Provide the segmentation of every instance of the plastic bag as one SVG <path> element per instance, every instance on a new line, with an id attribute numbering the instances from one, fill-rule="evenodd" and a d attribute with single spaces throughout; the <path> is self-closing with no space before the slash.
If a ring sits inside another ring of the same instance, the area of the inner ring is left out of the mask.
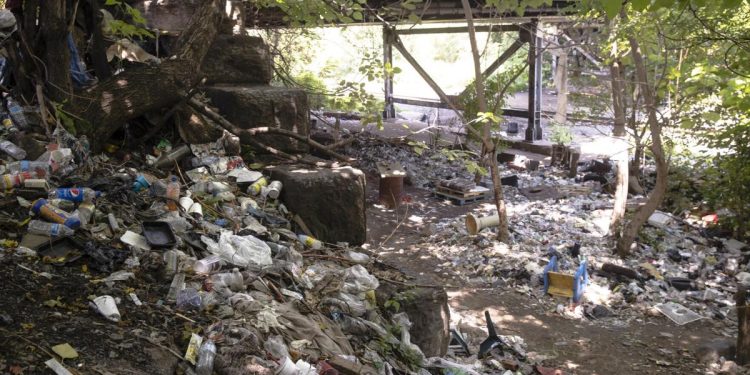
<path id="1" fill-rule="evenodd" d="M 379 282 L 376 277 L 372 276 L 362 265 L 356 265 L 345 270 L 345 280 L 343 288 L 344 292 L 353 294 L 357 294 L 377 289 L 379 286 Z"/>
<path id="2" fill-rule="evenodd" d="M 218 244 L 208 237 L 202 236 L 201 239 L 207 246 L 208 251 L 219 256 L 226 262 L 235 265 L 245 267 L 252 265 L 266 266 L 272 264 L 271 251 L 270 247 L 263 241 L 251 235 L 243 236 L 239 236 L 235 235 L 230 232 L 225 231 L 221 233 Z"/>

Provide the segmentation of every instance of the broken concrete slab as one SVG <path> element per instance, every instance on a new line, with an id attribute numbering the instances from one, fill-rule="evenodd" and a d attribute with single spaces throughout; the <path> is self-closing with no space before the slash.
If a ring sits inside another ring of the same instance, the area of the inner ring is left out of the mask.
<path id="1" fill-rule="evenodd" d="M 241 35 L 219 35 L 211 46 L 200 70 L 206 75 L 208 84 L 231 83 L 247 83 L 268 84 L 273 76 L 273 71 L 271 55 L 268 47 L 260 37 Z"/>
<path id="2" fill-rule="evenodd" d="M 306 166 L 280 166 L 270 169 L 271 179 L 280 181 L 284 185 L 280 198 L 287 208 L 300 216 L 315 237 L 321 241 L 330 243 L 345 242 L 354 245 L 361 245 L 366 241 L 365 176 L 361 170 L 350 167 L 344 167 L 329 169 L 311 169 Z"/>
<path id="3" fill-rule="evenodd" d="M 228 121 L 243 129 L 262 127 L 278 127 L 307 136 L 309 131 L 308 102 L 305 90 L 259 85 L 237 85 L 221 84 L 207 87 L 206 94 Z M 257 135 L 257 141 L 285 152 L 295 153 L 308 151 L 308 147 L 306 143 L 276 135 Z"/>

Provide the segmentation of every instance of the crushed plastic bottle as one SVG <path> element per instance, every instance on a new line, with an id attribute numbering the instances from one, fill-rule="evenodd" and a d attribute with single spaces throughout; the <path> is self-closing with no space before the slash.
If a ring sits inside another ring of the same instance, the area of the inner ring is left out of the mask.
<path id="1" fill-rule="evenodd" d="M 196 371 L 197 375 L 210 375 L 213 373 L 214 359 L 217 351 L 215 343 L 210 339 L 203 342 L 199 351 L 198 356 L 198 362 L 196 366 Z"/>
<path id="2" fill-rule="evenodd" d="M 5 140 L 0 142 L 0 149 L 7 154 L 17 160 L 21 160 L 25 159 L 27 155 L 26 151 L 22 149 L 13 143 L 9 141 Z"/>
<path id="3" fill-rule="evenodd" d="M 177 297 L 179 292 L 184 288 L 185 284 L 185 273 L 177 273 L 173 278 L 172 282 L 169 289 L 166 299 L 169 301 L 175 301 Z"/>
<path id="4" fill-rule="evenodd" d="M 53 237 L 62 237 L 71 236 L 74 234 L 74 230 L 64 225 L 56 223 L 50 223 L 38 220 L 31 220 L 28 225 L 28 232 L 32 234 L 43 235 Z"/>
<path id="5" fill-rule="evenodd" d="M 76 229 L 80 227 L 81 221 L 76 217 L 48 203 L 47 199 L 40 198 L 34 202 L 31 209 L 33 213 L 52 222 L 62 224 L 72 229 Z"/>
<path id="6" fill-rule="evenodd" d="M 25 130 L 29 128 L 28 120 L 25 115 L 23 107 L 15 100 L 11 96 L 7 96 L 6 101 L 8 110 L 11 118 L 18 128 Z"/>
<path id="7" fill-rule="evenodd" d="M 49 195 L 50 199 L 60 199 L 67 200 L 75 202 L 93 202 L 97 198 L 101 196 L 101 192 L 88 188 L 59 188 L 51 191 Z"/>

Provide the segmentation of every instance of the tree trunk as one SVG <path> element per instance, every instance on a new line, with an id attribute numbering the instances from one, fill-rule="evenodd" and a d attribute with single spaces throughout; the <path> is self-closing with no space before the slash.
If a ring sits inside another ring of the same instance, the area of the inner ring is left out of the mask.
<path id="1" fill-rule="evenodd" d="M 492 179 L 495 202 L 499 218 L 498 232 L 497 239 L 502 242 L 508 242 L 510 238 L 507 215 L 497 161 L 496 146 L 492 141 L 490 132 L 491 120 L 484 123 L 482 131 L 483 145 L 483 150 L 489 158 L 489 166 Z M 468 0 L 462 0 L 463 8 L 468 26 L 469 35 L 472 51 L 475 75 L 475 87 L 477 96 L 479 111 L 483 113 L 487 111 L 487 104 L 485 96 L 484 81 L 482 74 L 480 63 L 480 59 L 477 45 L 472 13 Z"/>
<path id="2" fill-rule="evenodd" d="M 616 149 L 616 153 L 612 156 L 617 165 L 617 176 L 616 187 L 613 210 L 610 221 L 609 234 L 613 237 L 615 241 L 619 240 L 623 221 L 626 209 L 629 182 L 628 159 L 629 155 L 625 127 L 625 102 L 624 91 L 621 72 L 621 62 L 615 59 L 610 66 L 611 84 L 614 118 L 613 136 L 615 137 Z M 613 44 L 613 50 L 616 50 L 616 44 Z"/>
<path id="3" fill-rule="evenodd" d="M 557 65 L 555 74 L 556 74 L 555 80 L 557 88 L 557 107 L 554 121 L 560 124 L 565 124 L 567 120 L 568 92 L 568 83 L 567 81 L 568 71 L 567 67 L 568 63 L 568 55 L 566 49 L 560 49 L 559 60 Z"/>
<path id="4" fill-rule="evenodd" d="M 204 0 L 189 22 L 189 26 L 181 33 L 177 43 L 176 53 L 157 65 L 145 64 L 131 68 L 78 93 L 65 108 L 76 116 L 88 122 L 90 126 L 82 130 L 92 141 L 92 148 L 97 151 L 124 123 L 152 110 L 160 109 L 176 102 L 180 99 L 180 92 L 187 91 L 201 80 L 200 66 L 211 44 L 217 35 L 222 13 L 218 6 L 220 0 Z"/>
<path id="5" fill-rule="evenodd" d="M 624 229 L 622 236 L 617 243 L 616 250 L 621 257 L 629 255 L 631 246 L 635 240 L 641 227 L 661 203 L 666 193 L 667 183 L 668 166 L 664 153 L 661 137 L 661 125 L 658 119 L 656 109 L 657 103 L 654 90 L 649 86 L 647 72 L 638 41 L 631 35 L 629 41 L 636 70 L 636 77 L 640 87 L 647 113 L 647 121 L 651 133 L 652 151 L 656 165 L 657 174 L 655 186 L 644 205 L 638 208 Z"/>
<path id="6" fill-rule="evenodd" d="M 45 65 L 47 95 L 55 102 L 62 103 L 70 99 L 72 95 L 72 89 L 70 67 L 70 55 L 67 40 L 69 34 L 66 19 L 66 1 L 62 0 L 47 1 L 40 7 L 39 18 L 40 31 L 42 39 L 43 57 Z"/>

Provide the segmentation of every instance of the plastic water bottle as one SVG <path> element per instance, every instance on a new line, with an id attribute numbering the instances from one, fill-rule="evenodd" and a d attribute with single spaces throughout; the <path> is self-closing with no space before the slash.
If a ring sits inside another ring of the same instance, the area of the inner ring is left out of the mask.
<path id="1" fill-rule="evenodd" d="M 208 274 L 212 272 L 217 271 L 221 268 L 221 261 L 219 256 L 215 255 L 212 255 L 197 261 L 193 264 L 193 271 L 200 274 Z"/>
<path id="2" fill-rule="evenodd" d="M 26 151 L 17 146 L 8 140 L 0 142 L 0 149 L 4 152 L 17 160 L 21 160 L 25 159 L 27 154 Z"/>
<path id="3" fill-rule="evenodd" d="M 9 172 L 13 173 L 22 172 L 33 172 L 39 177 L 44 178 L 49 172 L 49 163 L 41 161 L 35 161 L 21 160 L 19 161 L 13 162 L 6 165 Z"/>
<path id="4" fill-rule="evenodd" d="M 48 203 L 46 199 L 41 198 L 34 202 L 31 209 L 33 213 L 52 222 L 64 225 L 72 229 L 76 229 L 80 227 L 81 223 L 78 218 Z"/>
<path id="5" fill-rule="evenodd" d="M 32 234 L 44 235 L 54 237 L 58 237 L 71 236 L 74 234 L 74 230 L 64 225 L 56 223 L 50 223 L 38 220 L 31 220 L 28 225 L 28 232 Z"/>
<path id="6" fill-rule="evenodd" d="M 176 176 L 172 175 L 169 179 L 169 183 L 167 184 L 166 195 L 167 200 L 168 198 L 167 204 L 169 211 L 176 211 L 178 208 L 178 201 L 180 197 L 180 184 Z"/>
<path id="7" fill-rule="evenodd" d="M 57 188 L 59 189 L 52 190 L 49 195 L 50 199 L 60 199 L 67 200 L 75 202 L 93 202 L 94 199 L 101 196 L 101 192 L 88 188 Z"/>
<path id="8" fill-rule="evenodd" d="M 196 365 L 196 371 L 197 375 L 211 375 L 213 372 L 214 360 L 216 353 L 216 345 L 210 338 L 202 343 L 198 356 L 198 362 Z"/>
<path id="9" fill-rule="evenodd" d="M 29 125 L 25 115 L 23 107 L 16 101 L 12 97 L 8 96 L 7 99 L 7 106 L 10 116 L 18 127 L 23 130 L 28 129 Z"/>

